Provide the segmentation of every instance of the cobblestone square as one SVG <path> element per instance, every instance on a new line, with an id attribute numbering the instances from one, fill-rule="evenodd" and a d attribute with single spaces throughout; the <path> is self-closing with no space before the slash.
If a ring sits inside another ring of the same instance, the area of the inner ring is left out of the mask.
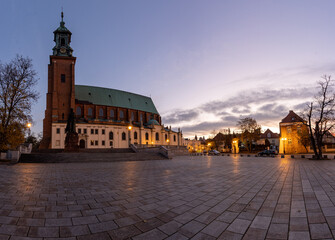
<path id="1" fill-rule="evenodd" d="M 0 165 L 0 239 L 90 239 L 154 239 L 317 239 L 333 239 L 335 235 L 335 160 L 316 161 L 293 159 L 229 156 L 185 156 L 176 157 L 172 160 L 84 163 L 32 164 Z"/>

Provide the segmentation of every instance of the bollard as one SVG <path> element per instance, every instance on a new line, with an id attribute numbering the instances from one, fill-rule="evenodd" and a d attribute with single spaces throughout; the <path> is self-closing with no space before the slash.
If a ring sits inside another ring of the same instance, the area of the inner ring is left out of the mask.
<path id="1" fill-rule="evenodd" d="M 285 155 L 281 155 L 281 158 L 285 158 Z"/>

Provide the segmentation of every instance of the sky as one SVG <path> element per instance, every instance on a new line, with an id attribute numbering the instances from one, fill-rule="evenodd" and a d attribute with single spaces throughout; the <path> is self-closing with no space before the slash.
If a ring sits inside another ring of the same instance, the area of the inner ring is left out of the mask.
<path id="1" fill-rule="evenodd" d="M 279 123 L 292 109 L 297 113 L 301 112 L 317 91 L 317 83 L 323 75 L 335 75 L 335 61 L 335 0 L 251 0 L 247 1 L 233 0 L 168 0 L 115 1 L 107 0 L 92 1 L 74 0 L 53 1 L 39 0 L 2 0 L 0 11 L 0 61 L 4 63 L 10 61 L 17 54 L 31 58 L 39 79 L 36 88 L 41 98 L 32 106 L 33 124 L 32 131 L 37 134 L 41 132 L 46 104 L 47 80 L 47 67 L 53 46 L 53 31 L 59 26 L 61 9 L 63 8 L 65 25 L 72 33 L 71 46 L 74 50 L 73 55 L 77 57 L 75 84 L 97 86 L 118 89 L 151 97 L 162 118 L 164 125 L 171 125 L 173 129 L 182 128 L 185 137 L 200 136 L 207 136 L 226 128 L 235 128 L 238 120 L 245 117 L 254 117 L 264 130 L 268 128 L 275 132 L 279 132 Z"/>

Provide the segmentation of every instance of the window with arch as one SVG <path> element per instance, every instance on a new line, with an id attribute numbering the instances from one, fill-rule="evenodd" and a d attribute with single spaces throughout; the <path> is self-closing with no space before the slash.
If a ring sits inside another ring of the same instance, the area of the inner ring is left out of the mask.
<path id="1" fill-rule="evenodd" d="M 81 107 L 78 106 L 76 109 L 76 114 L 77 116 L 81 116 Z"/>
<path id="2" fill-rule="evenodd" d="M 157 131 L 156 136 L 156 141 L 159 141 L 159 133 Z"/>
<path id="3" fill-rule="evenodd" d="M 114 116 L 114 110 L 112 108 L 110 111 L 110 117 L 113 118 L 114 118 L 115 114 Z"/>
<path id="4" fill-rule="evenodd" d="M 122 140 L 126 140 L 126 133 L 124 132 L 122 132 Z"/>
<path id="5" fill-rule="evenodd" d="M 145 135 L 145 139 L 148 140 L 149 140 L 149 134 L 147 132 Z"/>
<path id="6" fill-rule="evenodd" d="M 138 138 L 138 134 L 135 130 L 134 135 L 134 139 L 137 140 Z"/>
<path id="7" fill-rule="evenodd" d="M 123 119 L 124 118 L 124 114 L 123 110 L 120 110 L 119 113 L 120 119 Z"/>
<path id="8" fill-rule="evenodd" d="M 104 116 L 103 109 L 101 107 L 99 110 L 99 117 L 103 117 Z"/>
<path id="9" fill-rule="evenodd" d="M 88 108 L 88 116 L 93 116 L 93 112 L 92 108 Z"/>
<path id="10" fill-rule="evenodd" d="M 112 140 L 113 140 L 113 132 L 111 130 L 109 133 L 109 139 Z"/>
<path id="11" fill-rule="evenodd" d="M 176 142 L 176 135 L 174 135 L 174 142 Z"/>
<path id="12" fill-rule="evenodd" d="M 165 141 L 167 141 L 167 134 L 165 134 Z"/>

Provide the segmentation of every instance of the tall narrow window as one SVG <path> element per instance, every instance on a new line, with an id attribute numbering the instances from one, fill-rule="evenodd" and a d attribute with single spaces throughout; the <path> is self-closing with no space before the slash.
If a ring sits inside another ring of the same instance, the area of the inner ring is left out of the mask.
<path id="1" fill-rule="evenodd" d="M 88 116 L 92 117 L 93 113 L 93 112 L 92 108 L 88 108 Z"/>
<path id="2" fill-rule="evenodd" d="M 61 74 L 61 82 L 64 83 L 65 83 L 66 78 L 65 75 L 66 74 Z"/>
<path id="3" fill-rule="evenodd" d="M 174 142 L 176 142 L 176 135 L 174 135 Z"/>
<path id="4" fill-rule="evenodd" d="M 114 116 L 114 110 L 112 108 L 110 111 L 110 117 L 113 118 L 114 118 L 115 114 Z"/>
<path id="5" fill-rule="evenodd" d="M 165 142 L 167 139 L 167 134 L 165 134 Z"/>
<path id="6" fill-rule="evenodd" d="M 134 112 L 131 112 L 131 121 L 134 121 L 135 120 L 135 116 Z"/>
<path id="7" fill-rule="evenodd" d="M 103 111 L 103 109 L 101 107 L 99 110 L 99 117 L 103 117 L 104 116 Z"/>
<path id="8" fill-rule="evenodd" d="M 124 132 L 122 132 L 122 140 L 126 140 L 126 133 Z"/>
<path id="9" fill-rule="evenodd" d="M 111 130 L 109 133 L 109 139 L 112 140 L 113 140 L 113 132 Z"/>
<path id="10" fill-rule="evenodd" d="M 81 107 L 78 106 L 76 109 L 76 114 L 77 116 L 81 116 Z"/>
<path id="11" fill-rule="evenodd" d="M 149 134 L 147 132 L 145 135 L 145 139 L 148 140 L 149 140 Z"/>
<path id="12" fill-rule="evenodd" d="M 61 38 L 61 46 L 65 46 L 65 39 L 63 38 Z"/>
<path id="13" fill-rule="evenodd" d="M 124 114 L 123 110 L 120 110 L 119 115 L 121 120 L 122 119 L 124 118 Z"/>
<path id="14" fill-rule="evenodd" d="M 159 141 L 159 133 L 156 133 L 156 141 Z"/>
<path id="15" fill-rule="evenodd" d="M 137 140 L 138 139 L 138 135 L 136 131 L 134 133 L 134 139 Z"/>
<path id="16" fill-rule="evenodd" d="M 143 114 L 141 112 L 140 117 L 140 121 L 143 121 Z"/>

